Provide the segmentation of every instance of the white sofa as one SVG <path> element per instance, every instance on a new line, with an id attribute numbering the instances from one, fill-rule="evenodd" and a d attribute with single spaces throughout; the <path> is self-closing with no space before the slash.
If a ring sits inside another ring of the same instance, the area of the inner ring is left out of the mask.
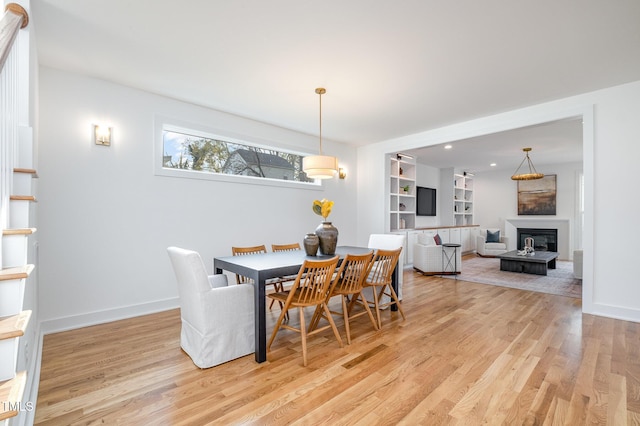
<path id="1" fill-rule="evenodd" d="M 509 241 L 507 236 L 506 238 L 501 231 L 499 242 L 486 242 L 487 230 L 482 228 L 481 228 L 476 238 L 476 250 L 477 254 L 483 257 L 493 257 L 504 253 L 508 251 L 508 245 Z M 498 231 L 497 229 L 488 229 L 489 231 L 493 232 Z"/>
<path id="2" fill-rule="evenodd" d="M 451 265 L 447 268 L 448 264 L 447 258 L 443 257 L 443 246 L 436 244 L 435 238 L 436 232 L 427 232 L 418 234 L 416 243 L 414 245 L 414 253 L 413 265 L 416 270 L 426 275 L 439 275 L 444 273 L 443 269 L 448 269 L 446 273 L 451 273 L 455 267 L 456 273 L 460 273 L 462 264 L 462 251 L 460 246 L 456 251 L 456 257 L 452 261 Z M 451 248 L 445 248 L 445 250 L 454 250 Z"/>

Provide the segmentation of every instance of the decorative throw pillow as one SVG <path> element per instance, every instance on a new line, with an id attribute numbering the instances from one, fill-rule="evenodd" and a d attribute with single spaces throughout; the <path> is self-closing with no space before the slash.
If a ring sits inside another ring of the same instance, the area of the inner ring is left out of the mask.
<path id="1" fill-rule="evenodd" d="M 500 241 L 500 230 L 498 230 L 494 232 L 487 230 L 486 241 L 486 243 L 499 243 Z"/>
<path id="2" fill-rule="evenodd" d="M 435 245 L 434 238 L 433 234 L 423 233 L 419 233 L 417 237 L 417 243 L 426 246 L 433 246 Z"/>
<path id="3" fill-rule="evenodd" d="M 441 245 L 442 243 L 441 236 L 440 238 L 439 234 L 437 234 L 434 236 L 434 240 L 436 244 L 437 245 Z"/>

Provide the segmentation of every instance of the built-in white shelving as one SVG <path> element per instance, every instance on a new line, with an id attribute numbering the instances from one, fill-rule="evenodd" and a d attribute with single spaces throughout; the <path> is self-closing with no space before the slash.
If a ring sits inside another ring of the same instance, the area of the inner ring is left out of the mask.
<path id="1" fill-rule="evenodd" d="M 388 207 L 389 211 L 390 231 L 415 228 L 416 208 L 416 167 L 415 160 L 398 154 L 393 154 L 388 157 L 389 176 L 388 177 L 389 184 Z"/>
<path id="2" fill-rule="evenodd" d="M 454 209 L 453 213 L 455 226 L 472 225 L 473 223 L 473 177 L 465 172 L 461 174 L 454 174 Z"/>

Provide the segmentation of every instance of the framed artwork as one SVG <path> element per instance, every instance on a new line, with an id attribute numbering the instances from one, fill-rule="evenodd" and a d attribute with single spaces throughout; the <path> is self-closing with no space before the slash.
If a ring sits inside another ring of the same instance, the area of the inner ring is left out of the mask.
<path id="1" fill-rule="evenodd" d="M 556 175 L 545 175 L 542 179 L 518 181 L 517 191 L 518 195 L 518 215 L 556 215 L 556 194 L 557 188 L 556 179 Z"/>

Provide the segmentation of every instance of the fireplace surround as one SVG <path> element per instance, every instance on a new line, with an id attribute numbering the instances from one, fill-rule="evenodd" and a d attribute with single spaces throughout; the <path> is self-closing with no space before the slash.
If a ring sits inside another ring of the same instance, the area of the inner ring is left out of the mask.
<path id="1" fill-rule="evenodd" d="M 557 229 L 557 244 L 558 260 L 568 260 L 572 259 L 572 255 L 573 247 L 572 243 L 571 220 L 567 218 L 549 217 L 515 217 L 504 219 L 504 226 L 505 236 L 509 238 L 509 250 L 516 250 L 518 246 L 517 228 L 532 228 Z"/>

